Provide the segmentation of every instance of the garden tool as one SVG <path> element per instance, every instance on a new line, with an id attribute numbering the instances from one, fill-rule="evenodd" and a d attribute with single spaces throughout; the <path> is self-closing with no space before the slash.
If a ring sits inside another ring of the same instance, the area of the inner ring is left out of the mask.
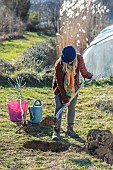
<path id="1" fill-rule="evenodd" d="M 40 125 L 48 127 L 55 126 L 57 126 L 58 125 L 59 117 L 62 112 L 67 106 L 65 103 L 57 113 L 55 117 L 54 115 L 49 116 L 49 115 L 45 117 L 43 117 L 41 123 L 40 121 Z M 75 96 L 76 98 L 76 96 L 79 92 L 81 88 L 83 88 L 86 83 L 90 81 L 91 81 L 91 79 L 89 80 L 85 80 L 84 78 L 84 82 L 80 85 L 80 88 L 76 91 Z M 71 102 L 73 99 L 72 97 Z"/>
<path id="2" fill-rule="evenodd" d="M 30 115 L 30 122 L 33 123 L 37 123 L 41 125 L 42 126 L 48 127 L 57 126 L 58 124 L 59 119 L 60 119 L 59 117 L 62 112 L 67 106 L 66 104 L 63 104 L 61 108 L 57 113 L 56 116 L 52 115 L 50 115 L 52 116 L 48 115 L 44 117 L 42 117 L 42 105 L 40 100 L 38 99 L 36 99 L 33 104 L 33 105 L 29 107 Z M 75 95 L 72 99 L 71 97 L 70 103 L 72 101 L 75 96 L 76 98 L 76 96 L 79 92 L 81 88 L 82 89 L 84 86 L 86 84 L 92 80 L 93 79 L 87 80 L 84 79 L 84 81 L 80 86 L 78 90 L 76 91 Z M 23 127 L 19 127 L 21 128 L 20 129 L 16 131 L 18 132 Z M 39 102 L 39 103 L 37 106 L 36 103 Z"/>
<path id="3" fill-rule="evenodd" d="M 84 86 L 86 84 L 92 80 L 93 79 L 85 80 L 84 78 L 84 81 L 80 86 L 77 91 L 76 90 L 75 96 L 70 99 L 70 102 L 76 97 L 79 92 Z M 63 104 L 63 105 L 59 111 L 58 111 L 56 115 L 56 118 L 59 122 L 60 119 L 60 117 L 59 119 L 60 115 L 62 112 L 67 106 L 67 104 Z"/>

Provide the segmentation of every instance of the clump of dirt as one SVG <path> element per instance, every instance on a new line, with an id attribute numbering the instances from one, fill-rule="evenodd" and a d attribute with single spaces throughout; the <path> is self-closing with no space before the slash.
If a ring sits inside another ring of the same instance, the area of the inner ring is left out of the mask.
<path id="1" fill-rule="evenodd" d="M 38 140 L 33 140 L 31 141 L 27 141 L 26 144 L 25 142 L 23 146 L 28 149 L 40 150 L 45 152 L 49 151 L 56 152 L 60 152 L 68 150 L 69 146 L 69 144 L 64 143 L 60 141 L 54 142 L 56 141 L 50 142 Z"/>
<path id="2" fill-rule="evenodd" d="M 108 130 L 102 130 L 94 129 L 90 131 L 89 132 L 87 138 L 87 140 L 85 144 L 85 150 L 90 154 L 104 161 L 109 164 L 113 164 L 113 134 Z"/>
<path id="3" fill-rule="evenodd" d="M 58 122 L 56 118 L 57 117 L 51 116 L 46 116 L 44 117 L 43 117 L 41 122 L 40 125 L 42 126 L 51 127 L 58 124 Z"/>

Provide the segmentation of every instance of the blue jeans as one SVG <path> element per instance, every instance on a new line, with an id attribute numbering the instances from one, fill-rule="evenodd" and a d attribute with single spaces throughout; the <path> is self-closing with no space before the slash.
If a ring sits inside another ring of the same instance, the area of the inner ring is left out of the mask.
<path id="1" fill-rule="evenodd" d="M 67 124 L 74 124 L 75 110 L 77 99 L 78 95 L 76 95 L 74 99 L 73 97 L 73 99 L 68 107 L 67 116 Z M 56 107 L 55 105 L 55 110 L 54 115 L 56 115 L 59 110 L 62 106 L 63 105 L 61 99 L 61 95 L 55 95 L 54 99 L 55 97 L 55 103 Z M 61 126 L 62 116 L 62 112 L 59 117 L 58 126 Z M 78 89 L 77 86 L 76 88 Z"/>

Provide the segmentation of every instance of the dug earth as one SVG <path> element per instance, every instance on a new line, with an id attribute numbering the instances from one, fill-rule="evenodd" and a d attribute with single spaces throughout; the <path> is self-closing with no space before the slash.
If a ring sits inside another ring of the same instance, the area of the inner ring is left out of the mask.
<path id="1" fill-rule="evenodd" d="M 109 164 L 113 164 L 113 134 L 108 130 L 103 130 L 93 129 L 91 130 L 90 130 L 88 134 L 86 143 L 85 144 L 85 150 L 91 155 L 102 160 L 103 161 L 104 161 Z"/>

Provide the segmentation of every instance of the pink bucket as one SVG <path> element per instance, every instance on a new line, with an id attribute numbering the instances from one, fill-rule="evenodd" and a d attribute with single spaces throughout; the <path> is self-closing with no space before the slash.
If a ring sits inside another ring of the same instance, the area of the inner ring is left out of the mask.
<path id="1" fill-rule="evenodd" d="M 21 112 L 22 114 L 20 106 L 20 102 L 18 99 L 17 101 L 13 101 L 7 102 L 9 117 L 10 115 L 10 120 L 14 122 L 17 122 L 22 120 Z M 22 101 L 22 106 L 24 113 L 24 117 L 26 120 L 26 114 L 28 107 L 28 102 L 26 101 Z"/>

